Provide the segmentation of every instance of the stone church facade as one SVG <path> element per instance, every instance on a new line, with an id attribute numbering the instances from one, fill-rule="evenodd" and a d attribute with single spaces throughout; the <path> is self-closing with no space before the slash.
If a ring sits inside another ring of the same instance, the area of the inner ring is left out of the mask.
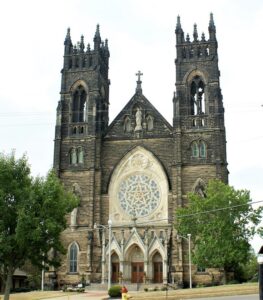
<path id="1" fill-rule="evenodd" d="M 107 283 L 110 258 L 111 281 L 130 283 L 146 282 L 151 283 L 183 282 L 187 283 L 189 279 L 188 246 L 187 241 L 179 237 L 173 225 L 175 209 L 187 204 L 187 193 L 192 191 L 201 193 L 209 179 L 218 178 L 225 182 L 228 182 L 224 112 L 219 77 L 216 30 L 211 13 L 209 25 L 209 39 L 203 34 L 199 39 L 196 25 L 194 25 L 193 41 L 188 35 L 185 36 L 178 16 L 176 28 L 176 91 L 173 98 L 173 125 L 166 120 L 143 94 L 140 70 L 136 75 L 138 76 L 135 93 L 113 121 L 109 125 L 109 85 L 108 70 L 110 57 L 107 40 L 103 43 L 98 26 L 94 38 L 94 47 L 85 46 L 83 35 L 77 46 L 73 46 L 69 28 L 64 42 L 64 62 L 62 71 L 61 96 L 57 109 L 57 119 L 55 133 L 54 166 L 65 185 L 79 196 L 80 200 L 79 206 L 68 216 L 68 228 L 62 233 L 62 239 L 67 252 L 62 258 L 62 265 L 54 272 L 59 285 L 79 283 L 83 278 L 88 282 Z M 219 274 L 214 270 L 199 270 L 197 266 L 192 266 L 193 282 L 213 280 Z M 108 219 L 112 229 L 109 234 Z"/>

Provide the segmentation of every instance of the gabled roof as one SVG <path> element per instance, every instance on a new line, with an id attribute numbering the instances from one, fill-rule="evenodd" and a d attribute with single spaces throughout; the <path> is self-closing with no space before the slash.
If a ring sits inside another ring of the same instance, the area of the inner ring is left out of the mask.
<path id="1" fill-rule="evenodd" d="M 172 127 L 170 124 L 150 102 L 142 93 L 142 90 L 137 87 L 136 92 L 134 95 L 120 112 L 115 118 L 109 126 L 105 134 L 105 138 L 120 138 L 124 139 L 129 138 L 146 138 L 162 136 L 171 136 L 172 132 Z M 136 130 L 136 113 L 138 109 L 141 111 L 141 130 Z"/>

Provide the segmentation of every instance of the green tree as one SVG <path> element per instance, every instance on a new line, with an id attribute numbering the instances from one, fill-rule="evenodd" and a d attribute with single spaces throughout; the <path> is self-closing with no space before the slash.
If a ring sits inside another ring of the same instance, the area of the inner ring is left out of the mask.
<path id="1" fill-rule="evenodd" d="M 254 209 L 251 204 L 250 193 L 246 190 L 236 190 L 232 187 L 218 180 L 210 180 L 205 190 L 204 197 L 200 195 L 192 193 L 188 194 L 188 206 L 180 208 L 176 211 L 176 229 L 180 235 L 185 235 L 191 232 L 193 245 L 193 259 L 194 263 L 201 267 L 207 267 L 224 268 L 225 271 L 234 271 L 241 264 L 248 260 L 250 253 L 250 246 L 249 241 L 254 235 L 256 231 L 256 226 L 260 223 L 262 208 Z"/>
<path id="2" fill-rule="evenodd" d="M 257 257 L 253 249 L 251 248 L 249 253 L 248 260 L 240 264 L 238 268 L 236 269 L 235 278 L 237 281 L 242 282 L 252 281 L 256 279 L 257 281 L 258 277 L 258 268 Z"/>
<path id="3" fill-rule="evenodd" d="M 0 274 L 5 286 L 5 293 L 4 300 L 8 300 L 10 291 L 12 276 L 16 268 L 23 266 L 26 260 L 30 260 L 35 265 L 41 267 L 43 262 L 49 265 L 59 265 L 58 256 L 49 255 L 51 250 L 58 253 L 64 251 L 59 238 L 60 233 L 66 228 L 66 222 L 65 215 L 68 213 L 77 205 L 78 201 L 72 193 L 66 191 L 54 172 L 50 171 L 46 177 L 33 179 L 30 174 L 30 169 L 26 156 L 16 160 L 14 153 L 8 155 L 0 154 Z"/>

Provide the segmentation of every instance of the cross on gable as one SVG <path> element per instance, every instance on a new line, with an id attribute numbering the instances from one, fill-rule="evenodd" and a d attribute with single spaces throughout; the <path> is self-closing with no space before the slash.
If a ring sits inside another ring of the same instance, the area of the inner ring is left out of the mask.
<path id="1" fill-rule="evenodd" d="M 144 74 L 140 72 L 142 71 L 138 71 L 138 73 L 136 73 L 136 76 L 138 76 L 138 81 L 141 81 L 141 76 Z"/>

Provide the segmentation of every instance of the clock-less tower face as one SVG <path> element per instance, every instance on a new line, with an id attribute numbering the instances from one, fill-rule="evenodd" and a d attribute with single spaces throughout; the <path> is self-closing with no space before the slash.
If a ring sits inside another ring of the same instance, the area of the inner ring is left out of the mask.
<path id="1" fill-rule="evenodd" d="M 168 185 L 166 176 L 160 163 L 150 152 L 141 147 L 137 147 L 125 156 L 113 172 L 110 185 L 109 192 L 110 217 L 114 223 L 124 223 L 131 222 L 134 217 L 136 217 L 137 222 L 149 220 L 150 221 L 162 220 L 167 223 L 168 213 Z"/>

